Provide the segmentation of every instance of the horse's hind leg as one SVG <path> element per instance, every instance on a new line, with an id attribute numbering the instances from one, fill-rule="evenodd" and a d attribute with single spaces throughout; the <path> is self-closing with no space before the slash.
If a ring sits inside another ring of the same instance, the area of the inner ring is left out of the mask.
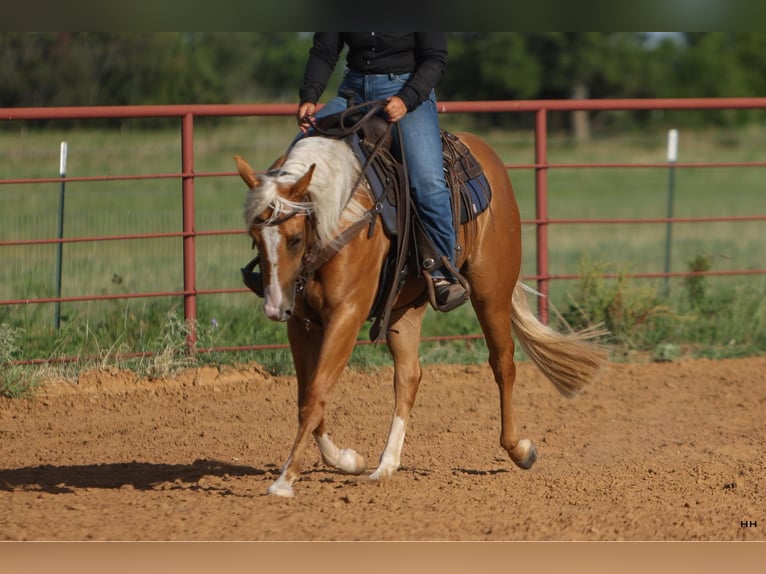
<path id="1" fill-rule="evenodd" d="M 361 474 L 365 472 L 367 468 L 366 458 L 353 449 L 347 448 L 340 448 L 336 446 L 324 428 L 324 419 L 313 433 L 316 443 L 320 450 L 324 463 L 336 469 L 349 474 Z"/>
<path id="2" fill-rule="evenodd" d="M 394 359 L 394 382 L 395 404 L 393 416 L 388 438 L 377 469 L 369 476 L 373 480 L 379 480 L 391 476 L 399 469 L 408 418 L 414 404 L 422 374 L 419 359 L 419 344 L 422 320 L 427 306 L 408 309 L 403 315 L 392 323 L 387 339 L 388 345 Z"/>
<path id="3" fill-rule="evenodd" d="M 489 353 L 489 363 L 499 389 L 501 413 L 501 423 L 500 444 L 508 453 L 513 462 L 522 469 L 529 469 L 537 459 L 537 447 L 528 439 L 520 439 L 517 429 L 514 411 L 512 395 L 516 374 L 516 366 L 514 360 L 514 344 L 511 328 L 511 292 L 506 296 L 498 291 L 504 290 L 496 285 L 490 291 L 474 288 L 472 302 L 483 330 Z"/>

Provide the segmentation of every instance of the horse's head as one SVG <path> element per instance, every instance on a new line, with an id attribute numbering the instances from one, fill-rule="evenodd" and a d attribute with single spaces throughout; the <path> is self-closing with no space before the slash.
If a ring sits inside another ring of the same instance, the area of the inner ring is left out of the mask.
<path id="1" fill-rule="evenodd" d="M 297 282 L 306 250 L 311 237 L 311 216 L 313 209 L 307 192 L 316 166 L 311 165 L 305 173 L 294 175 L 285 173 L 278 169 L 267 172 L 265 176 L 258 178 L 248 163 L 239 156 L 235 156 L 239 174 L 249 189 L 245 205 L 245 218 L 248 231 L 259 253 L 262 277 L 265 314 L 272 320 L 285 321 L 291 317 L 293 308 Z"/>

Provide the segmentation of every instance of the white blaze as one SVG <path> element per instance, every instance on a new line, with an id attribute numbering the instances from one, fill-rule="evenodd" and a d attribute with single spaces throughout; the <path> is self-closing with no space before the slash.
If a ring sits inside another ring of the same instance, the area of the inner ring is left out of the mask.
<path id="1" fill-rule="evenodd" d="M 263 239 L 266 249 L 267 256 L 270 266 L 270 279 L 269 284 L 264 286 L 264 311 L 270 319 L 278 319 L 280 315 L 280 310 L 282 303 L 282 295 L 278 280 L 278 250 L 281 240 L 281 235 L 277 227 L 265 227 L 262 232 Z"/>

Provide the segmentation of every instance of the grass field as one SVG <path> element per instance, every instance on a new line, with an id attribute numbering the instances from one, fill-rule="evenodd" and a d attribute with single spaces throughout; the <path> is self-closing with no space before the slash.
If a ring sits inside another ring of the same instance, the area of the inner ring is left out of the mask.
<path id="1" fill-rule="evenodd" d="M 138 121 L 128 121 L 121 130 L 50 131 L 23 128 L 0 131 L 0 179 L 57 177 L 60 141 L 67 140 L 69 149 L 68 177 L 180 172 L 180 130 L 146 131 Z M 178 315 L 181 300 L 149 299 L 63 304 L 62 332 L 53 330 L 54 305 L 0 306 L 0 323 L 19 331 L 19 358 L 96 354 L 102 357 L 121 351 L 154 350 L 166 343 L 168 316 Z M 64 246 L 63 296 L 182 290 L 181 239 L 71 243 Z M 123 182 L 69 182 L 66 187 L 65 237 L 181 231 L 181 188 L 177 178 Z M 548 177 L 550 218 L 626 218 L 665 217 L 669 175 L 668 169 L 551 169 Z M 575 224 L 550 226 L 550 273 L 575 274 L 588 265 L 616 272 L 656 272 L 663 271 L 665 224 Z M 294 134 L 293 118 L 240 118 L 208 122 L 200 119 L 195 126 L 195 172 L 233 172 L 233 154 L 242 154 L 258 169 L 263 169 L 284 150 Z M 766 214 L 764 168 L 676 169 L 674 214 L 679 217 Z M 703 258 L 715 270 L 764 268 L 766 261 L 763 248 L 765 222 L 674 224 L 671 271 L 688 271 L 689 260 Z M 259 301 L 248 293 L 200 297 L 199 325 L 205 345 L 243 345 L 284 341 L 283 327 L 262 320 Z M 51 238 L 56 235 L 60 185 L 52 184 L 0 185 L 0 241 Z M 55 296 L 55 245 L 0 247 L 0 300 Z M 550 138 L 549 162 L 662 162 L 665 158 L 665 133 L 638 133 L 616 137 L 599 137 L 578 146 L 564 138 Z M 766 129 L 753 127 L 737 131 L 710 131 L 680 134 L 679 161 L 759 161 L 766 146 Z M 250 243 L 244 234 L 197 238 L 197 288 L 240 288 L 239 267 L 251 258 Z M 242 230 L 242 205 L 246 190 L 237 176 L 196 178 L 196 230 Z M 484 131 L 484 135 L 509 165 L 534 162 L 532 131 Z M 480 332 L 469 308 L 440 316 L 430 312 L 425 335 Z M 746 278 L 710 278 L 705 281 L 706 294 L 742 292 L 760 302 L 766 289 L 763 275 Z M 534 218 L 534 175 L 531 169 L 510 170 L 523 218 Z M 551 302 L 558 309 L 566 309 L 581 287 L 574 281 L 552 282 Z M 535 227 L 524 226 L 524 274 L 535 274 Z M 454 349 L 434 345 L 423 348 L 426 359 L 443 360 L 445 352 L 455 359 Z M 638 284 L 622 284 L 619 288 L 656 293 L 661 282 L 644 280 Z M 764 325 L 758 324 L 748 348 L 752 353 L 762 350 Z M 450 129 L 471 129 L 465 119 L 447 116 L 442 122 Z M 360 351 L 360 362 L 383 360 L 383 349 Z M 680 280 L 672 281 L 671 295 L 682 296 L 689 288 Z M 459 344 L 471 358 L 481 343 Z M 279 351 L 259 360 L 282 362 L 284 353 Z M 720 347 L 720 340 L 687 342 Z M 747 313 L 764 314 L 763 303 Z M 655 297 L 652 306 L 670 304 Z M 675 301 L 673 309 L 691 304 Z"/>

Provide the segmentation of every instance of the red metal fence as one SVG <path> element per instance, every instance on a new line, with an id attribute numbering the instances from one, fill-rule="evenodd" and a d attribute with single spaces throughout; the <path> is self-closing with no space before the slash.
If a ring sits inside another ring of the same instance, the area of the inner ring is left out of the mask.
<path id="1" fill-rule="evenodd" d="M 0 300 L 0 305 L 21 305 L 165 296 L 183 298 L 185 319 L 193 326 L 197 317 L 197 298 L 201 295 L 242 292 L 247 289 L 196 289 L 196 238 L 207 235 L 242 234 L 243 230 L 199 231 L 195 230 L 195 182 L 196 178 L 232 176 L 233 172 L 195 172 L 194 133 L 195 119 L 205 117 L 282 116 L 295 114 L 295 106 L 288 104 L 264 104 L 260 105 L 200 105 L 36 108 L 0 109 L 0 123 L 27 120 L 79 120 L 113 118 L 178 118 L 180 122 L 181 158 L 180 172 L 171 173 L 107 176 L 0 179 L 0 193 L 3 185 L 144 179 L 179 179 L 182 189 L 183 228 L 181 232 L 144 234 L 0 241 L 0 253 L 4 247 L 27 245 L 180 237 L 183 243 L 183 290 L 102 295 L 85 294 L 64 297 Z M 627 219 L 550 219 L 548 209 L 548 174 L 550 170 L 565 168 L 589 169 L 602 168 L 668 168 L 668 163 L 552 163 L 548 161 L 548 118 L 550 112 L 585 110 L 593 111 L 618 110 L 697 110 L 766 109 L 766 98 L 692 98 L 688 99 L 645 99 L 443 102 L 438 105 L 441 113 L 495 112 L 514 113 L 533 113 L 535 117 L 535 149 L 534 164 L 509 164 L 508 169 L 535 169 L 535 218 L 524 222 L 536 225 L 536 273 L 525 278 L 537 281 L 537 289 L 544 295 L 548 294 L 550 281 L 576 278 L 576 275 L 552 275 L 549 271 L 549 227 L 558 224 L 707 222 L 728 221 L 766 221 L 766 214 L 732 217 Z M 766 162 L 750 162 L 675 163 L 675 167 L 766 167 Z M 697 272 L 699 274 L 741 275 L 766 273 L 766 269 Z M 637 277 L 665 277 L 683 275 L 688 273 L 657 272 L 630 275 Z M 547 297 L 539 297 L 539 314 L 545 322 L 548 317 Z M 195 350 L 197 333 L 190 331 L 187 342 L 190 350 Z M 229 348 L 205 350 L 239 350 Z M 240 349 L 265 348 L 261 346 Z"/>

